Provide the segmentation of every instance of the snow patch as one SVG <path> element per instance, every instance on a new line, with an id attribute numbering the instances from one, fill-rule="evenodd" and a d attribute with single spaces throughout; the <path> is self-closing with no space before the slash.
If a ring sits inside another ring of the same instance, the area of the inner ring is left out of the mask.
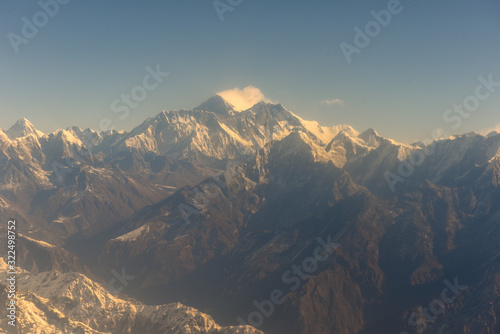
<path id="1" fill-rule="evenodd" d="M 137 239 L 141 236 L 143 230 L 145 234 L 149 233 L 149 225 L 144 225 L 132 231 L 122 235 L 112 240 L 114 240 L 124 242 L 133 241 Z"/>
<path id="2" fill-rule="evenodd" d="M 26 239 L 43 247 L 50 248 L 52 248 L 57 247 L 53 245 L 43 241 L 33 239 L 23 234 L 18 233 L 20 234 L 18 235 Z"/>

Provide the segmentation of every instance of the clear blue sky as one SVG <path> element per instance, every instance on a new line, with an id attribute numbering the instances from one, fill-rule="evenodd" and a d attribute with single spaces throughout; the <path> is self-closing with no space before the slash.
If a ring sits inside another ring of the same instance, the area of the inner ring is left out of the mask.
<path id="1" fill-rule="evenodd" d="M 479 77 L 492 74 L 494 81 L 500 81 L 500 0 L 401 0 L 402 9 L 359 54 L 353 54 L 351 63 L 347 63 L 339 45 L 344 42 L 354 45 L 355 25 L 364 30 L 366 24 L 373 19 L 369 11 L 386 9 L 389 1 L 336 1 L 244 0 L 220 20 L 211 0 L 151 1 L 109 0 L 71 1 L 60 8 L 27 44 L 20 44 L 16 54 L 8 37 L 11 32 L 22 36 L 23 16 L 33 23 L 33 15 L 42 9 L 36 1 L 4 0 L 0 5 L 0 128 L 7 129 L 19 118 L 26 117 L 40 130 L 47 132 L 73 125 L 98 129 L 100 119 L 109 118 L 117 129 L 129 129 L 165 109 L 193 108 L 218 91 L 255 85 L 270 99 L 280 103 L 303 118 L 316 120 L 325 125 L 348 124 L 361 131 L 371 127 L 383 135 L 405 142 L 428 138 L 433 128 L 440 127 L 451 132 L 483 131 L 500 123 L 500 86 L 455 130 L 443 120 L 443 112 L 475 92 Z M 122 120 L 110 108 L 111 103 L 142 83 L 146 66 L 155 67 L 171 74 Z M 341 99 L 344 105 L 323 101 Z"/>

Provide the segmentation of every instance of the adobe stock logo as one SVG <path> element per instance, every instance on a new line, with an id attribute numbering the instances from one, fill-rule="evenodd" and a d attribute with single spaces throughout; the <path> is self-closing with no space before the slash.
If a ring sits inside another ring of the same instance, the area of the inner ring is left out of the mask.
<path id="1" fill-rule="evenodd" d="M 221 22 L 224 21 L 224 13 L 227 12 L 231 12 L 244 1 L 242 0 L 214 0 L 212 4 Z"/>
<path id="2" fill-rule="evenodd" d="M 354 45 L 343 42 L 339 45 L 342 52 L 348 64 L 352 63 L 352 58 L 353 54 L 358 54 L 371 43 L 372 38 L 376 37 L 381 33 L 382 29 L 387 27 L 391 23 L 393 15 L 399 15 L 404 9 L 399 0 L 390 0 L 387 5 L 387 9 L 383 9 L 379 11 L 372 10 L 370 13 L 374 19 L 365 24 L 364 31 L 357 26 L 354 27 L 355 35 L 353 41 Z"/>
<path id="3" fill-rule="evenodd" d="M 7 36 L 14 51 L 17 55 L 19 52 L 19 46 L 23 44 L 28 44 L 29 40 L 33 39 L 38 34 L 39 30 L 47 25 L 49 21 L 49 18 L 54 18 L 59 13 L 60 5 L 67 5 L 71 0 L 41 0 L 36 3 L 43 9 L 34 13 L 30 21 L 25 15 L 20 19 L 23 23 L 21 30 L 21 35 L 12 32 L 8 32 Z"/>
<path id="4" fill-rule="evenodd" d="M 143 77 L 142 84 L 135 86 L 131 89 L 130 94 L 121 94 L 120 98 L 113 100 L 110 107 L 113 113 L 123 113 L 119 118 L 122 120 L 126 119 L 130 114 L 130 110 L 138 107 L 139 103 L 144 101 L 148 96 L 148 94 L 157 88 L 171 73 L 160 71 L 160 64 L 157 64 L 154 70 L 149 64 L 145 69 L 146 69 L 147 74 Z M 105 129 L 106 130 L 111 129 L 111 120 L 107 119 L 103 119 L 99 124 L 101 129 Z"/>
<path id="5" fill-rule="evenodd" d="M 427 328 L 429 323 L 434 323 L 439 315 L 445 313 L 446 309 L 446 304 L 452 304 L 461 295 L 463 290 L 467 290 L 467 286 L 458 284 L 458 277 L 455 277 L 453 283 L 446 279 L 442 282 L 447 286 L 440 292 L 440 297 L 432 300 L 427 307 L 418 306 L 417 312 L 413 312 L 408 319 L 408 325 L 415 328 L 416 333 L 424 333 Z M 402 331 L 398 334 L 411 334 L 407 331 Z"/>
<path id="6" fill-rule="evenodd" d="M 125 271 L 125 267 L 123 267 L 120 273 L 114 269 L 111 270 L 112 275 L 113 273 L 114 278 L 111 278 L 108 283 L 108 287 L 109 291 L 114 292 L 122 292 L 129 284 L 128 280 L 129 281 L 135 280 L 135 276 L 127 275 Z M 119 282 L 118 286 L 115 284 Z"/>
<path id="7" fill-rule="evenodd" d="M 289 292 L 297 291 L 302 284 L 315 272 L 319 269 L 319 263 L 327 260 L 335 251 L 334 251 L 340 244 L 331 242 L 331 236 L 327 236 L 326 241 L 319 237 L 315 238 L 318 244 L 313 253 L 313 256 L 305 258 L 300 265 L 295 264 L 289 269 L 282 273 L 282 283 L 290 285 L 288 288 Z M 236 317 L 239 324 L 247 326 L 250 325 L 256 328 L 262 326 L 265 320 L 273 315 L 276 309 L 275 305 L 283 305 L 286 301 L 286 292 L 280 289 L 274 289 L 269 293 L 269 298 L 261 301 L 255 300 L 252 303 L 256 310 L 249 313 L 247 317 L 248 324 L 242 317 Z"/>
<path id="8" fill-rule="evenodd" d="M 443 120 L 448 123 L 454 123 L 451 127 L 454 131 L 461 126 L 464 119 L 468 119 L 472 113 L 478 110 L 481 104 L 492 96 L 500 87 L 500 81 L 494 81 L 492 72 L 487 77 L 481 76 L 478 77 L 479 84 L 475 88 L 474 93 L 464 98 L 462 103 L 454 103 L 452 108 L 446 110 L 443 115 Z M 444 128 L 438 127 L 431 132 L 431 137 L 422 141 L 422 143 L 429 146 L 423 146 L 419 149 L 414 151 L 404 160 L 400 162 L 395 173 L 387 171 L 383 174 L 389 187 L 392 192 L 396 192 L 396 184 L 403 183 L 415 172 L 417 166 L 422 165 L 428 157 L 434 153 L 436 146 L 436 141 L 452 134 L 446 134 Z"/>

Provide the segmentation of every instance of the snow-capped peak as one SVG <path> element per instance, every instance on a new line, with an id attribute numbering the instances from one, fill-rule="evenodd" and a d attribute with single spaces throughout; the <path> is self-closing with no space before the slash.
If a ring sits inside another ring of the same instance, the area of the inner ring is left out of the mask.
<path id="1" fill-rule="evenodd" d="M 231 103 L 230 103 L 220 96 L 219 95 L 215 95 L 210 98 L 194 109 L 195 110 L 199 110 L 208 111 L 219 114 L 228 114 L 236 109 L 235 108 Z"/>
<path id="2" fill-rule="evenodd" d="M 382 141 L 384 139 L 380 136 L 379 136 L 377 132 L 371 128 L 370 128 L 358 135 L 358 138 L 362 139 L 368 146 L 373 147 L 378 147 Z"/>
<path id="3" fill-rule="evenodd" d="M 32 123 L 27 119 L 25 118 L 21 118 L 23 119 L 18 120 L 13 126 L 6 131 L 5 132 L 10 139 L 14 139 L 27 136 L 30 135 L 35 135 L 36 137 L 40 137 L 44 135 L 44 133 L 36 129 Z"/>
<path id="4" fill-rule="evenodd" d="M 81 140 L 78 138 L 72 130 L 60 129 L 54 133 L 55 135 L 65 142 L 69 144 L 81 146 L 82 144 Z"/>
<path id="5" fill-rule="evenodd" d="M 309 121 L 305 120 L 298 116 L 290 112 L 293 116 L 297 118 L 304 128 L 316 137 L 321 143 L 325 145 L 329 143 L 340 133 L 345 133 L 351 136 L 356 137 L 359 133 L 350 126 L 348 125 L 343 125 L 331 126 L 329 127 L 320 125 L 317 121 Z"/>
<path id="6" fill-rule="evenodd" d="M 364 140 L 364 141 L 368 141 L 370 136 L 374 136 L 379 137 L 378 133 L 373 129 L 372 128 L 368 128 L 368 129 L 361 133 L 358 137 Z"/>

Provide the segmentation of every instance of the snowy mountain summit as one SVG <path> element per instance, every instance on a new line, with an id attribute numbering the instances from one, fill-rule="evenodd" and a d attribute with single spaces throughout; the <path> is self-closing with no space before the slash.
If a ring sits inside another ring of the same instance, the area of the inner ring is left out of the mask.
<path id="1" fill-rule="evenodd" d="M 39 137 L 43 136 L 43 132 L 37 130 L 31 122 L 25 118 L 21 118 L 23 119 L 18 120 L 13 126 L 6 131 L 5 132 L 10 139 L 14 139 L 27 136 L 29 135 L 33 135 L 37 137 Z"/>
<path id="2" fill-rule="evenodd" d="M 224 114 L 229 114 L 235 111 L 235 107 L 230 103 L 220 96 L 219 95 L 215 95 L 210 98 L 194 109 L 195 110 L 201 110 L 213 112 L 219 114 L 226 115 Z"/>

